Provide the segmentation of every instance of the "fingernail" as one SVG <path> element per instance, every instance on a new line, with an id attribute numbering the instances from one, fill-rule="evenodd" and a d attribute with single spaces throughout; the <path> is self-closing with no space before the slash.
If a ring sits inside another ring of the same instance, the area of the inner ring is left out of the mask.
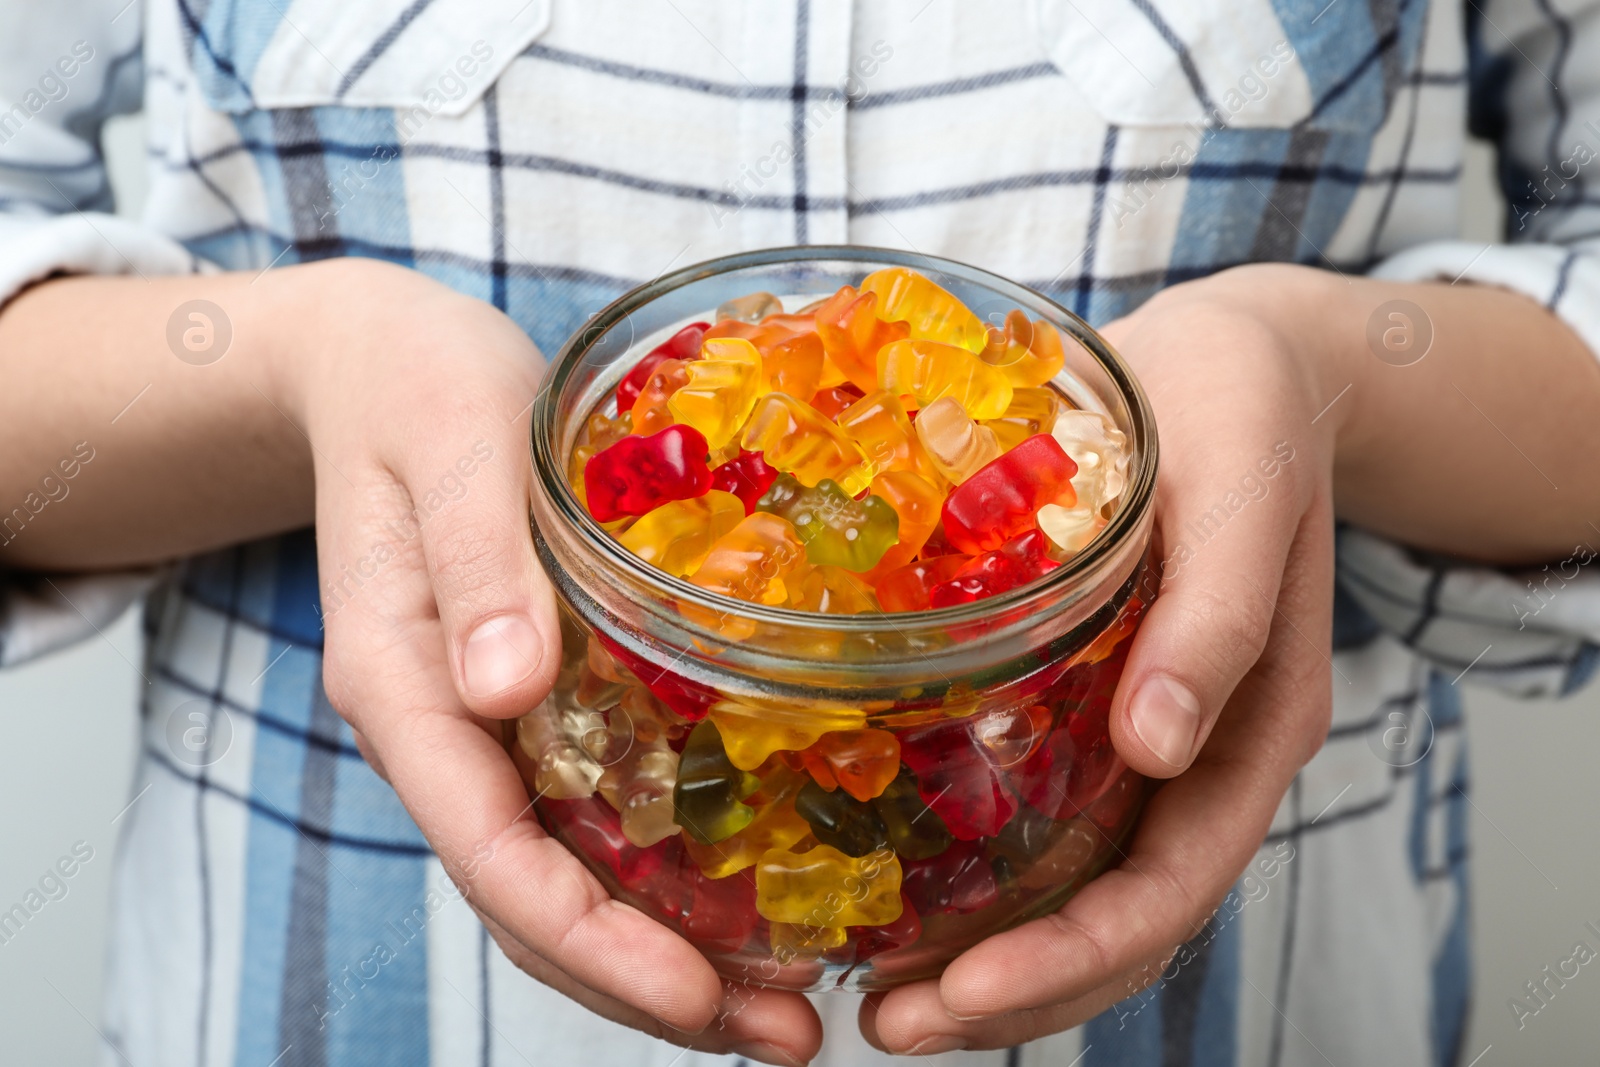
<path id="1" fill-rule="evenodd" d="M 766 1042 L 755 1041 L 736 1045 L 734 1051 L 739 1055 L 764 1063 L 780 1065 L 784 1067 L 803 1067 L 808 1061 L 800 1059 L 785 1049 Z"/>
<path id="2" fill-rule="evenodd" d="M 1136 691 L 1130 709 L 1131 725 L 1136 736 L 1162 761 L 1176 768 L 1186 766 L 1191 756 L 1199 724 L 1199 701 L 1186 687 L 1166 676 L 1157 675 L 1150 678 Z"/>
<path id="3" fill-rule="evenodd" d="M 469 694 L 478 697 L 493 696 L 528 677 L 538 666 L 543 656 L 541 635 L 527 617 L 515 614 L 503 614 L 485 621 L 474 630 L 466 643 L 463 656 L 464 678 Z"/>
<path id="4" fill-rule="evenodd" d="M 966 1039 L 954 1035 L 936 1034 L 924 1039 L 905 1051 L 906 1055 L 927 1056 L 937 1055 L 947 1052 L 967 1049 L 969 1045 Z"/>

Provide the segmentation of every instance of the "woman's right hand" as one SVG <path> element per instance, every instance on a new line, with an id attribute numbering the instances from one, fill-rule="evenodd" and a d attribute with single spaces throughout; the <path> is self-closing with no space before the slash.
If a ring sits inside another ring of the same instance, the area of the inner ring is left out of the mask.
<path id="1" fill-rule="evenodd" d="M 307 324 L 313 341 L 285 351 L 277 402 L 306 431 L 315 466 L 317 539 L 325 622 L 324 687 L 374 768 L 387 779 L 497 942 L 520 968 L 599 1014 L 681 1045 L 779 1063 L 809 1061 L 821 1043 L 820 1021 L 803 996 L 724 983 L 690 943 L 636 910 L 614 900 L 572 854 L 543 832 L 533 815 L 526 788 L 501 742 L 510 720 L 533 708 L 551 688 L 562 655 L 553 592 L 536 559 L 530 526 L 529 424 L 544 361 L 524 332 L 496 309 L 403 268 L 362 260 L 341 260 L 272 272 L 264 281 L 286 328 Z M 330 322 L 307 323 L 306 308 L 334 303 Z"/>

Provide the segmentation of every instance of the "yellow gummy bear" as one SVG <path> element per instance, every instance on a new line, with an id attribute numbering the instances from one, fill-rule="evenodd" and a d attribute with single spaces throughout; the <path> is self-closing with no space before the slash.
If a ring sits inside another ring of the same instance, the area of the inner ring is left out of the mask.
<path id="1" fill-rule="evenodd" d="M 854 708 L 821 709 L 772 707 L 759 707 L 725 699 L 712 705 L 708 715 L 720 730 L 728 760 L 741 770 L 754 770 L 776 751 L 798 751 L 808 748 L 828 732 L 865 728 L 865 714 Z"/>
<path id="2" fill-rule="evenodd" d="M 963 348 L 928 340 L 910 339 L 886 344 L 877 354 L 880 388 L 895 395 L 912 397 L 921 408 L 945 397 L 954 398 L 973 419 L 999 418 L 1011 404 L 1014 388 L 1006 374 Z"/>
<path id="3" fill-rule="evenodd" d="M 704 341 L 702 358 L 686 364 L 687 382 L 667 399 L 667 405 L 675 421 L 700 430 L 713 450 L 726 445 L 743 426 L 758 396 L 766 391 L 762 357 L 751 341 L 742 338 L 725 337 Z"/>
<path id="4" fill-rule="evenodd" d="M 762 452 L 766 463 L 780 471 L 792 474 L 806 486 L 814 486 L 823 479 L 833 479 L 853 498 L 870 484 L 873 471 L 858 447 L 830 420 L 809 405 L 783 393 L 773 392 L 759 398 L 744 428 L 741 444 L 746 450 Z"/>
<path id="5" fill-rule="evenodd" d="M 666 503 L 643 515 L 617 540 L 644 561 L 679 577 L 689 574 L 700 567 L 714 543 L 733 529 L 745 516 L 744 504 L 736 495 L 719 490 L 711 490 L 702 496 Z"/>
<path id="6" fill-rule="evenodd" d="M 957 346 L 974 353 L 981 352 L 990 338 L 986 325 L 957 298 L 923 275 L 906 268 L 885 268 L 870 274 L 861 282 L 860 291 L 877 293 L 878 298 L 877 317 L 884 322 L 902 320 L 908 323 L 912 336 Z"/>
<path id="7" fill-rule="evenodd" d="M 1050 434 L 1064 405 L 1059 394 L 1052 389 L 1040 387 L 1019 387 L 1014 390 L 1011 404 L 1000 417 L 981 421 L 983 425 L 992 430 L 1002 449 L 1008 451 L 1028 438 L 1040 434 Z"/>
<path id="8" fill-rule="evenodd" d="M 877 926 L 892 923 L 901 916 L 903 905 L 900 894 L 902 872 L 898 857 L 887 847 L 856 859 L 826 844 L 802 853 L 774 849 L 763 855 L 756 867 L 756 912 L 771 922 L 785 922 L 817 927 Z"/>
<path id="9" fill-rule="evenodd" d="M 841 926 L 831 926 L 815 927 L 806 925 L 783 923 L 773 923 L 770 927 L 770 944 L 773 957 L 780 964 L 786 965 L 797 960 L 817 959 L 827 951 L 842 947 L 848 940 L 847 930 Z"/>
<path id="10" fill-rule="evenodd" d="M 788 850 L 811 833 L 810 824 L 795 811 L 792 790 L 790 794 L 758 808 L 754 818 L 747 826 L 726 839 L 710 845 L 702 844 L 685 834 L 684 846 L 689 855 L 708 878 L 718 879 L 727 877 L 754 865 L 769 850 Z"/>

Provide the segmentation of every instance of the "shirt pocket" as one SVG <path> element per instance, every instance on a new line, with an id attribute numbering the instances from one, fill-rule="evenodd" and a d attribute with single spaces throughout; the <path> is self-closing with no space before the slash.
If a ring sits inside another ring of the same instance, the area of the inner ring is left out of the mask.
<path id="1" fill-rule="evenodd" d="M 190 0 L 173 0 L 179 7 L 197 86 L 209 107 L 226 112 L 334 106 L 361 108 L 425 109 L 429 115 L 459 116 L 471 109 L 515 57 L 549 27 L 551 0 L 339 0 L 313 3 L 270 0 L 216 0 L 203 7 Z"/>
<path id="2" fill-rule="evenodd" d="M 1129 127 L 1187 125 L 1244 129 L 1303 128 L 1369 135 L 1381 126 L 1420 44 L 1427 5 L 1317 0 L 1033 0 L 1038 32 L 1049 59 L 1106 122 Z"/>

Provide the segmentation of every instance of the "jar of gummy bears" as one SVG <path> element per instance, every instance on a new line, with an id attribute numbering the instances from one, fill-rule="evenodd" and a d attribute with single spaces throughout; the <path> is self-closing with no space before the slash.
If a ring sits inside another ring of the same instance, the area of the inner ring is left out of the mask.
<path id="1" fill-rule="evenodd" d="M 876 990 L 933 975 L 983 937 L 1054 910 L 1117 857 L 1138 816 L 1147 784 L 1117 758 L 1108 733 L 1109 706 L 1137 623 L 1156 585 L 1148 555 L 1158 445 L 1148 403 L 1125 364 L 1088 325 L 1039 294 L 971 266 L 910 253 L 854 247 L 802 247 L 743 254 L 689 267 L 633 290 L 598 313 L 556 355 L 532 414 L 536 549 L 559 594 L 564 651 L 551 696 L 518 722 L 511 749 L 542 824 L 580 858 L 614 896 L 683 934 L 730 980 L 797 990 Z"/>

